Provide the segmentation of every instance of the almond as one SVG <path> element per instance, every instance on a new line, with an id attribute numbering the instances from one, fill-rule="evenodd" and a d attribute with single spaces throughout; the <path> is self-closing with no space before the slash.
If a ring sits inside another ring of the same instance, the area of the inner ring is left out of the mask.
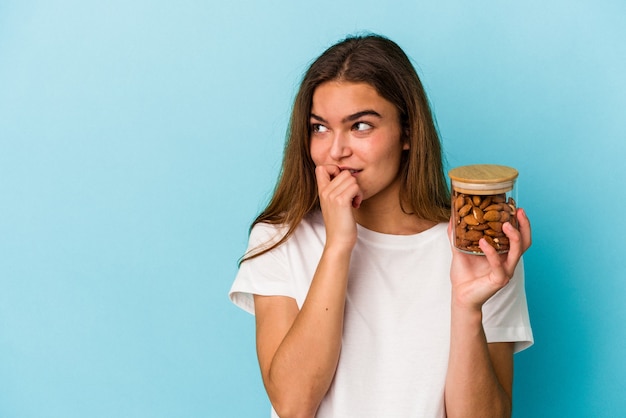
<path id="1" fill-rule="evenodd" d="M 471 231 L 467 231 L 465 235 L 465 239 L 472 241 L 477 243 L 483 236 L 483 234 L 481 231 L 473 230 L 469 230 Z"/>
<path id="2" fill-rule="evenodd" d="M 502 232 L 502 223 L 500 222 L 488 222 L 489 227 L 493 230 L 497 232 Z"/>
<path id="3" fill-rule="evenodd" d="M 458 212 L 458 213 L 460 217 L 464 217 L 469 214 L 469 213 L 472 209 L 472 205 L 470 204 L 465 204 Z"/>
<path id="4" fill-rule="evenodd" d="M 501 216 L 499 211 L 493 210 L 491 210 L 484 213 L 484 220 L 489 221 L 499 221 Z"/>
<path id="5" fill-rule="evenodd" d="M 463 221 L 467 223 L 469 225 L 478 225 L 479 223 L 479 221 L 472 215 L 465 215 L 467 216 L 463 217 Z"/>
<path id="6" fill-rule="evenodd" d="M 492 196 L 488 196 L 484 198 L 482 202 L 479 206 L 480 209 L 483 210 L 491 204 L 492 200 Z"/>
<path id="7" fill-rule="evenodd" d="M 474 217 L 479 223 L 483 223 L 485 222 L 484 215 L 483 211 L 478 207 L 473 207 L 472 209 L 472 213 Z"/>
<path id="8" fill-rule="evenodd" d="M 465 202 L 464 197 L 464 195 L 460 194 L 455 198 L 454 203 L 454 210 L 457 211 L 462 207 L 463 207 Z"/>

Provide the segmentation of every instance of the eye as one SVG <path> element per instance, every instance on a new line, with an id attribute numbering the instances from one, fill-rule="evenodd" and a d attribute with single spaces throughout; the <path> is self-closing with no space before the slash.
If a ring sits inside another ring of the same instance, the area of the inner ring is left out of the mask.
<path id="1" fill-rule="evenodd" d="M 356 131 L 366 131 L 372 129 L 372 125 L 369 124 L 365 122 L 356 122 L 353 126 L 353 128 L 352 129 Z"/>
<path id="2" fill-rule="evenodd" d="M 311 132 L 314 133 L 324 133 L 328 131 L 328 128 L 321 124 L 315 123 L 313 124 L 311 124 Z"/>

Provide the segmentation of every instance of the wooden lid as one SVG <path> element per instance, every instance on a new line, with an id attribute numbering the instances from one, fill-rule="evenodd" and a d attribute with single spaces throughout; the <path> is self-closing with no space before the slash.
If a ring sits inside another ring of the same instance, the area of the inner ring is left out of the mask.
<path id="1" fill-rule="evenodd" d="M 453 189 L 466 193 L 485 194 L 505 192 L 512 189 L 515 181 L 518 176 L 518 171 L 511 167 L 499 165 L 479 164 L 458 167 L 449 171 L 449 175 Z"/>
<path id="2" fill-rule="evenodd" d="M 457 167 L 449 171 L 449 177 L 453 180 L 468 183 L 478 183 L 482 184 L 503 182 L 515 180 L 518 176 L 518 171 L 511 167 L 499 165 L 480 164 Z"/>

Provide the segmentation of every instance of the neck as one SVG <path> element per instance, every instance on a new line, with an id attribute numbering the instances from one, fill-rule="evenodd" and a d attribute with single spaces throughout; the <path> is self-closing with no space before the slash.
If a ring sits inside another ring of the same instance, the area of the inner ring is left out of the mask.
<path id="1" fill-rule="evenodd" d="M 366 228 L 373 231 L 387 234 L 398 235 L 413 235 L 424 231 L 436 225 L 436 222 L 425 220 L 420 218 L 414 214 L 407 213 L 403 211 L 398 194 L 396 199 L 387 199 L 381 202 L 375 199 L 369 199 L 363 202 L 359 209 L 354 209 L 354 215 L 357 223 Z"/>

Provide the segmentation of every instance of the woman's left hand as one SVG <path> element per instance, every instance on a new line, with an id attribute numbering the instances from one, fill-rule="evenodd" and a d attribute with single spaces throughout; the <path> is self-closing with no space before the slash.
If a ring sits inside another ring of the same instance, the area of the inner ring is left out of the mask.
<path id="1" fill-rule="evenodd" d="M 510 243 L 509 253 L 499 255 L 496 250 L 483 239 L 480 240 L 479 245 L 485 256 L 480 256 L 464 253 L 453 247 L 453 255 L 451 269 L 451 276 L 453 303 L 459 304 L 464 308 L 480 310 L 485 302 L 509 282 L 522 255 L 530 246 L 532 241 L 530 223 L 523 209 L 518 209 L 516 215 L 518 222 L 519 230 L 515 228 L 508 222 L 503 225 L 503 231 L 509 239 Z M 448 228 L 448 233 L 451 239 L 451 222 Z"/>

